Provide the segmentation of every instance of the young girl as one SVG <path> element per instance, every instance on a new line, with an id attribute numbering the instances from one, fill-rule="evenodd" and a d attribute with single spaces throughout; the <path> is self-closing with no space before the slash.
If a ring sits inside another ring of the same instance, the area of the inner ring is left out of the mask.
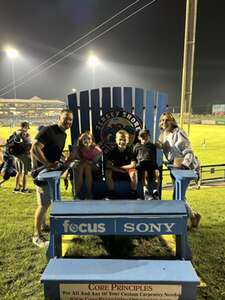
<path id="1" fill-rule="evenodd" d="M 88 130 L 80 135 L 77 141 L 77 146 L 72 153 L 72 158 L 80 160 L 76 168 L 75 185 L 76 195 L 79 196 L 84 179 L 87 190 L 87 199 L 92 199 L 93 173 L 100 171 L 99 161 L 102 155 L 102 151 L 99 146 L 95 144 L 93 136 Z"/>

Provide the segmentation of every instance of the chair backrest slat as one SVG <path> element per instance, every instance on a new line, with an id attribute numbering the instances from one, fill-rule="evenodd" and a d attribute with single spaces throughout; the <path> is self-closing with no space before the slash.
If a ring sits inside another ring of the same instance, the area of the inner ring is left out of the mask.
<path id="1" fill-rule="evenodd" d="M 110 87 L 104 87 L 106 88 L 102 88 L 102 111 L 103 115 L 107 113 L 110 109 L 111 107 L 110 102 L 111 104 L 111 91 Z"/>
<path id="2" fill-rule="evenodd" d="M 92 124 L 92 131 L 93 131 L 96 125 L 100 118 L 100 94 L 99 89 L 94 89 L 96 90 L 91 90 L 91 108 Z"/>
<path id="3" fill-rule="evenodd" d="M 160 129 L 158 125 L 161 114 L 167 110 L 168 110 L 168 104 L 167 106 L 168 101 L 168 97 L 166 93 L 159 92 L 158 94 L 157 92 L 156 107 L 156 121 L 157 119 L 156 128 L 156 132 L 155 136 L 156 140 L 158 138 L 160 133 Z"/>
<path id="4" fill-rule="evenodd" d="M 79 135 L 79 122 L 78 111 L 79 111 L 77 103 L 77 94 L 71 94 L 69 95 L 68 96 L 68 106 L 71 111 L 73 111 L 73 118 L 74 116 L 73 123 L 71 129 L 71 140 L 72 144 L 74 144 L 76 140 Z"/>
<path id="5" fill-rule="evenodd" d="M 145 114 L 145 121 L 146 127 L 150 132 L 151 137 L 151 141 L 154 142 L 154 125 L 155 101 L 155 96 L 156 92 L 154 91 L 147 91 L 146 99 Z"/>
<path id="6" fill-rule="evenodd" d="M 155 128 L 156 128 L 155 135 L 155 140 L 157 141 L 158 138 L 160 133 L 160 129 L 158 125 L 159 125 L 159 121 L 161 114 L 167 110 L 168 108 L 168 104 L 167 106 L 168 101 L 167 94 L 163 93 L 159 92 L 161 93 L 157 93 L 156 106 L 156 120 L 157 120 Z M 160 167 L 162 165 L 163 161 L 163 153 L 158 148 L 157 153 L 157 163 Z"/>
<path id="7" fill-rule="evenodd" d="M 80 106 L 81 124 L 81 132 L 88 130 L 90 130 L 90 124 L 89 107 L 89 91 L 82 91 L 80 94 Z"/>
<path id="8" fill-rule="evenodd" d="M 124 109 L 129 112 L 133 111 L 132 110 L 132 88 L 130 87 L 124 87 L 124 91 L 123 89 L 124 95 Z"/>
<path id="9" fill-rule="evenodd" d="M 135 88 L 135 103 L 134 101 L 135 115 L 138 116 L 142 121 L 143 119 L 143 114 L 144 98 L 144 90 L 139 88 Z"/>
<path id="10" fill-rule="evenodd" d="M 121 87 L 113 87 L 113 108 L 122 108 L 122 98 L 121 91 Z"/>

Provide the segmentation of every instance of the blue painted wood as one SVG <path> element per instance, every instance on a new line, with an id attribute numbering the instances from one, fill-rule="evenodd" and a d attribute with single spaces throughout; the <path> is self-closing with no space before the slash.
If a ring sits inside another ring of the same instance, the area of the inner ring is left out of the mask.
<path id="1" fill-rule="evenodd" d="M 80 105 L 81 123 L 81 132 L 83 132 L 87 130 L 90 130 L 90 125 L 89 108 L 89 91 L 83 91 L 81 92 L 80 93 Z"/>
<path id="2" fill-rule="evenodd" d="M 124 110 L 128 112 L 131 112 L 132 110 L 132 88 L 130 87 L 124 87 Z"/>
<path id="3" fill-rule="evenodd" d="M 156 141 L 160 133 L 159 124 L 159 120 L 162 113 L 168 110 L 168 98 L 167 94 L 163 93 L 159 92 L 161 93 L 157 93 L 156 110 Z"/>
<path id="4" fill-rule="evenodd" d="M 111 259 L 101 259 L 101 264 L 98 259 L 90 259 L 86 260 L 82 259 L 51 259 L 41 278 L 41 281 L 74 281 L 83 282 L 87 281 L 90 282 L 95 281 L 125 282 L 158 282 L 171 283 L 182 282 L 198 284 L 199 280 L 190 261 L 153 260 L 133 260 Z"/>
<path id="5" fill-rule="evenodd" d="M 144 90 L 140 88 L 135 88 L 135 115 L 138 116 L 142 121 L 143 119 L 143 108 L 144 100 L 143 102 L 144 98 Z"/>
<path id="6" fill-rule="evenodd" d="M 122 107 L 121 96 L 121 87 L 113 87 L 113 91 L 112 89 L 113 95 L 113 108 L 120 108 Z"/>
<path id="7" fill-rule="evenodd" d="M 74 144 L 77 139 L 79 135 L 79 128 L 78 123 L 79 125 L 78 118 L 78 112 L 77 99 L 77 95 L 75 94 L 72 94 L 68 95 L 68 105 L 69 109 L 73 111 L 73 123 L 71 129 L 70 128 L 72 144 Z"/>
<path id="8" fill-rule="evenodd" d="M 159 118 L 162 112 L 166 110 L 167 98 L 166 94 L 162 93 L 158 93 L 151 91 L 147 93 L 146 106 L 146 127 L 150 130 L 152 137 L 152 141 L 154 142 L 153 137 L 158 136 L 159 132 L 158 127 Z M 121 89 L 121 87 L 112 87 L 113 105 L 115 107 L 121 107 L 121 91 L 122 89 L 123 94 L 124 104 L 124 108 L 128 111 L 132 111 L 132 87 L 126 87 Z M 89 91 L 84 91 L 80 93 L 81 105 L 81 117 L 82 131 L 90 129 L 89 122 L 88 102 Z M 135 114 L 142 120 L 143 116 L 144 94 L 144 90 L 139 88 L 135 88 L 134 91 L 135 110 Z M 99 94 L 99 90 L 92 90 L 91 93 L 93 100 L 92 108 L 93 118 L 93 131 L 98 118 L 100 117 Z M 109 111 L 111 104 L 111 88 L 107 87 L 102 89 L 101 97 L 102 99 L 102 109 L 103 115 Z M 163 159 L 162 151 L 158 150 L 157 153 L 157 163 L 161 168 Z M 156 111 L 153 110 L 154 102 L 154 97 L 157 93 L 158 97 L 156 105 Z M 105 191 L 105 185 L 102 185 L 100 189 L 101 191 Z M 103 196 L 98 193 L 94 195 L 97 197 Z M 73 140 L 75 140 L 73 133 L 72 135 Z M 156 130 L 156 133 L 153 133 L 153 130 Z M 121 195 L 122 198 L 125 197 Z M 126 189 L 127 192 L 129 189 Z M 76 137 L 77 139 L 77 132 Z"/>
<path id="9" fill-rule="evenodd" d="M 150 217 L 140 218 L 142 217 L 135 216 L 135 220 L 133 217 L 119 216 L 105 217 L 105 215 L 100 217 L 86 216 L 76 217 L 78 216 L 69 216 L 65 217 L 61 214 L 60 218 L 56 220 L 55 225 L 55 232 L 58 235 L 94 235 L 92 234 L 102 235 L 144 236 L 167 235 L 165 234 L 174 235 L 178 235 L 180 236 L 184 234 L 186 224 L 183 221 L 182 217 L 170 215 L 169 217 L 156 216 L 154 215 Z M 182 250 L 183 255 L 181 255 L 182 258 L 186 257 Z M 183 240 L 183 248 L 185 244 Z"/>
<path id="10" fill-rule="evenodd" d="M 150 202 L 133 200 L 118 201 L 112 200 L 107 201 L 97 200 L 88 201 L 76 201 L 75 205 L 72 201 L 66 202 L 53 202 L 50 214 L 51 225 L 50 244 L 47 254 L 50 259 L 55 256 L 60 257 L 61 253 L 57 244 L 61 244 L 60 237 L 65 234 L 87 235 L 91 235 L 95 234 L 100 235 L 151 235 L 174 234 L 176 237 L 176 256 L 182 259 L 190 259 L 191 255 L 188 245 L 187 238 L 187 215 L 185 203 L 182 201 L 168 201 L 154 200 Z M 54 240 L 52 237 L 54 234 Z"/>
<path id="11" fill-rule="evenodd" d="M 55 202 L 52 206 L 50 214 L 53 216 L 62 215 L 66 216 L 72 214 L 77 216 L 82 215 L 97 215 L 101 214 L 108 215 L 134 215 L 138 214 L 142 215 L 156 214 L 165 215 L 169 214 L 178 215 L 186 215 L 186 209 L 185 204 L 181 201 L 176 201 L 156 200 L 148 201 L 126 200 L 118 200 L 120 201 L 110 200 L 106 201 L 102 200 L 87 200 L 83 201 L 78 201 L 74 204 L 73 202 L 68 201 L 59 202 Z"/>
<path id="12" fill-rule="evenodd" d="M 198 177 L 195 171 L 193 170 L 186 170 L 172 169 L 171 172 L 172 174 L 175 179 L 175 200 L 185 200 L 185 194 L 190 182 Z"/>
<path id="13" fill-rule="evenodd" d="M 111 108 L 111 104 L 110 106 L 111 100 L 111 91 L 110 87 L 104 87 L 106 88 L 102 88 L 102 109 L 103 115 L 107 113 Z"/>
<path id="14" fill-rule="evenodd" d="M 166 111 L 168 107 L 168 99 L 167 94 L 163 93 L 157 93 L 156 106 L 156 122 L 155 126 L 156 130 L 155 134 L 156 142 L 158 138 L 160 133 L 159 124 L 160 117 L 162 113 Z M 161 150 L 157 150 L 157 163 L 160 167 L 162 165 L 163 161 L 163 154 Z"/>
<path id="15" fill-rule="evenodd" d="M 52 171 L 42 170 L 45 172 L 39 173 L 39 174 L 37 179 L 41 181 L 47 181 L 50 192 L 51 190 L 52 199 L 53 203 L 55 201 L 61 201 L 60 186 L 60 177 L 62 173 L 61 171 Z"/>
<path id="16" fill-rule="evenodd" d="M 146 99 L 146 106 L 145 113 L 146 127 L 150 132 L 151 137 L 151 141 L 154 143 L 155 142 L 154 137 L 154 102 L 155 92 L 153 91 L 148 90 L 147 92 Z"/>
<path id="17" fill-rule="evenodd" d="M 136 292 L 138 299 L 143 294 L 151 296 L 151 292 L 153 285 L 160 285 L 162 289 L 166 292 L 166 286 L 172 286 L 176 285 L 180 286 L 181 295 L 179 297 L 180 300 L 196 300 L 197 289 L 197 285 L 199 282 L 197 275 L 190 262 L 186 261 L 182 261 L 156 260 L 152 261 L 146 260 L 132 260 L 110 259 L 101 259 L 101 264 L 98 259 L 51 259 L 49 263 L 41 277 L 41 281 L 44 285 L 45 298 L 51 300 L 60 299 L 60 284 L 77 284 L 81 286 L 84 284 L 101 284 L 100 295 L 107 295 L 107 289 L 112 292 L 112 288 L 111 284 L 114 284 L 115 289 L 117 283 L 119 288 L 126 284 L 143 285 L 143 290 Z M 108 284 L 105 291 L 103 289 L 104 284 Z M 146 289 L 146 286 L 150 288 L 149 293 Z M 76 292 L 76 288 L 74 286 L 74 292 Z M 120 296 L 123 292 L 119 292 Z M 69 296 L 74 296 L 70 294 Z"/>
<path id="18" fill-rule="evenodd" d="M 92 126 L 93 132 L 94 132 L 96 124 L 97 124 L 100 118 L 100 101 L 99 97 L 100 97 L 99 89 L 93 89 L 95 90 L 91 90 L 91 104 L 92 120 Z"/>

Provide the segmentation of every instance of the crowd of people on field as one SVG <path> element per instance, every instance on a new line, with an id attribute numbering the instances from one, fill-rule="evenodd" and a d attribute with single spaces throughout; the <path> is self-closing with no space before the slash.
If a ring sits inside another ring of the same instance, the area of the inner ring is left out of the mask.
<path id="1" fill-rule="evenodd" d="M 63 109 L 60 113 L 57 124 L 46 126 L 40 128 L 32 143 L 28 132 L 29 126 L 29 122 L 22 122 L 20 127 L 7 141 L 5 147 L 4 160 L 1 170 L 3 176 L 3 180 L 7 180 L 11 176 L 16 176 L 16 183 L 14 192 L 30 193 L 27 187 L 27 175 L 31 168 L 31 161 L 33 171 L 44 170 L 42 169 L 52 170 L 56 169 L 63 165 L 64 169 L 67 169 L 65 180 L 66 186 L 68 186 L 68 175 L 72 181 L 71 171 L 68 167 L 75 161 L 75 180 L 74 184 L 75 198 L 80 199 L 81 189 L 84 183 L 87 191 L 86 199 L 93 199 L 92 188 L 93 190 L 93 179 L 102 172 L 102 163 L 103 154 L 100 146 L 96 144 L 92 133 L 88 131 L 81 133 L 68 158 L 63 158 L 62 164 L 62 156 L 66 138 L 66 130 L 72 126 L 73 120 L 73 112 L 67 109 Z M 140 130 L 137 135 L 137 141 L 134 145 L 130 145 L 129 133 L 123 129 L 118 130 L 115 137 L 115 146 L 107 156 L 104 170 L 104 174 L 108 191 L 104 199 L 114 199 L 118 198 L 115 188 L 115 180 L 126 180 L 130 182 L 130 199 L 138 199 L 137 190 L 138 178 L 141 178 L 143 190 L 143 198 L 146 200 L 159 200 L 160 172 L 157 164 L 156 153 L 157 148 L 162 150 L 168 161 L 173 167 L 183 169 L 198 169 L 198 162 L 194 155 L 188 138 L 184 131 L 179 128 L 173 115 L 169 112 L 164 112 L 160 118 L 160 135 L 157 143 L 153 144 L 151 138 L 149 131 L 145 129 Z M 48 243 L 42 235 L 43 232 L 49 229 L 46 223 L 46 214 L 51 202 L 51 195 L 47 184 L 42 182 L 36 186 L 38 205 L 35 213 L 34 232 L 32 240 L 35 245 L 42 247 L 46 246 Z M 197 227 L 201 218 L 200 214 L 192 211 L 191 207 L 187 204 L 188 213 L 193 227 Z M 15 150 L 19 144 L 24 144 L 23 151 Z M 12 169 L 10 175 L 6 175 L 9 165 Z M 148 188 L 151 181 L 152 189 Z"/>

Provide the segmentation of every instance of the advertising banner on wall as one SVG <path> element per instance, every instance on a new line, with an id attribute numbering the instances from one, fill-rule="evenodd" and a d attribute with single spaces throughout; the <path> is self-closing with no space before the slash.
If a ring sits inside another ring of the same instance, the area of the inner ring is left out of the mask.
<path id="1" fill-rule="evenodd" d="M 212 114 L 217 115 L 225 115 L 225 104 L 216 104 L 212 105 Z"/>

